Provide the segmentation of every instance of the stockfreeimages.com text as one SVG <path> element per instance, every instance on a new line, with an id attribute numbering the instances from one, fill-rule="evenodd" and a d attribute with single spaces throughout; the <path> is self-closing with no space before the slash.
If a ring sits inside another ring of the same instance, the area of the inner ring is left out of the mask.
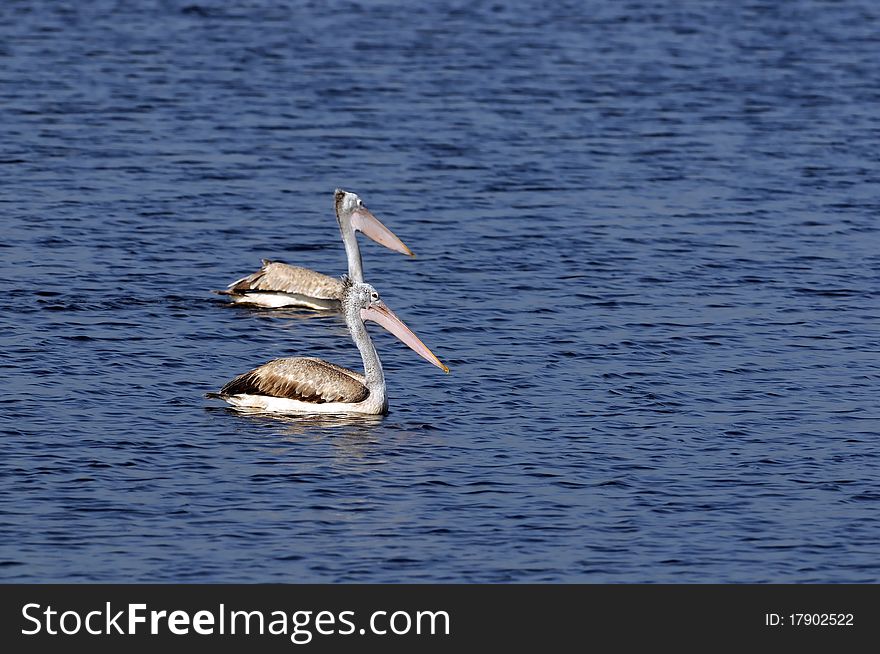
<path id="1" fill-rule="evenodd" d="M 84 632 L 94 636 L 117 634 L 156 634 L 167 633 L 182 636 L 191 634 L 206 635 L 246 634 L 288 636 L 293 644 L 308 644 L 315 636 L 364 634 L 387 635 L 450 635 L 450 615 L 445 611 L 373 611 L 365 625 L 357 627 L 354 611 L 300 610 L 294 611 L 230 610 L 222 603 L 214 610 L 199 610 L 192 613 L 185 610 L 149 610 L 145 603 L 128 603 L 120 610 L 114 609 L 108 601 L 104 607 L 86 612 L 71 610 L 60 611 L 49 605 L 45 607 L 35 603 L 27 603 L 21 608 L 25 624 L 20 633 L 26 635 L 72 635 Z"/>

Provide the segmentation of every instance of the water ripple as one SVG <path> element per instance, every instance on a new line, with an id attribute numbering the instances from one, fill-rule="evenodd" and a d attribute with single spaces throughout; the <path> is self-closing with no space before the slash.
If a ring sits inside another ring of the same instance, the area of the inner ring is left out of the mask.
<path id="1" fill-rule="evenodd" d="M 867 1 L 709 4 L 427 2 L 403 8 L 393 3 L 160 2 L 123 4 L 100 1 L 74 4 L 0 3 L 0 165 L 0 280 L 0 370 L 0 579 L 8 581 L 876 582 L 880 499 L 880 382 L 877 123 L 876 7 Z M 211 294 L 268 256 L 339 275 L 346 267 L 329 204 L 335 186 L 351 188 L 419 254 L 415 261 L 363 245 L 367 278 L 453 371 L 441 376 L 386 334 L 374 333 L 389 379 L 391 414 L 384 418 L 280 418 L 238 413 L 202 397 L 235 375 L 278 355 L 314 355 L 354 368 L 361 364 L 339 316 L 233 308 Z"/>

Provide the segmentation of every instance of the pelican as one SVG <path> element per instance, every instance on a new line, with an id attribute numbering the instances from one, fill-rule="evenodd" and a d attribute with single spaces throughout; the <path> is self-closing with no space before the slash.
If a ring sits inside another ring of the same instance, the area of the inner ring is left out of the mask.
<path id="1" fill-rule="evenodd" d="M 316 358 L 279 358 L 231 379 L 219 392 L 208 396 L 222 399 L 234 406 L 284 414 L 301 413 L 385 415 L 388 411 L 385 378 L 380 360 L 365 325 L 365 321 L 376 322 L 429 362 L 448 373 L 450 371 L 387 306 L 373 287 L 344 277 L 342 281 L 342 310 L 352 338 L 361 353 L 365 375 Z"/>
<path id="2" fill-rule="evenodd" d="M 337 310 L 341 308 L 342 284 L 338 278 L 328 276 L 309 269 L 269 260 L 263 258 L 260 270 L 228 285 L 227 290 L 217 292 L 229 296 L 234 303 L 243 303 L 273 308 L 288 307 L 305 307 L 318 310 Z M 348 264 L 348 275 L 354 282 L 363 283 L 362 261 L 355 232 L 359 231 L 385 247 L 409 256 L 414 256 L 411 250 L 367 209 L 358 195 L 337 188 L 334 193 L 335 211 L 345 248 Z"/>

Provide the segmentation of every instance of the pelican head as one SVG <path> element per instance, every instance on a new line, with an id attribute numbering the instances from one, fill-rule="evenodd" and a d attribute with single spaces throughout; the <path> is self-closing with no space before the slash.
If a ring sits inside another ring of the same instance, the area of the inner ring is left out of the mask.
<path id="1" fill-rule="evenodd" d="M 352 320 L 369 321 L 375 322 L 397 337 L 401 341 L 426 360 L 447 373 L 450 371 L 413 332 L 387 307 L 374 287 L 369 284 L 355 282 L 344 276 L 343 283 L 342 306 L 350 325 Z"/>
<path id="2" fill-rule="evenodd" d="M 345 225 L 350 225 L 351 229 L 361 232 L 377 243 L 397 252 L 410 256 L 414 256 L 413 252 L 392 232 L 373 215 L 366 207 L 358 195 L 338 188 L 334 192 L 334 199 L 336 215 L 341 228 L 345 229 Z"/>

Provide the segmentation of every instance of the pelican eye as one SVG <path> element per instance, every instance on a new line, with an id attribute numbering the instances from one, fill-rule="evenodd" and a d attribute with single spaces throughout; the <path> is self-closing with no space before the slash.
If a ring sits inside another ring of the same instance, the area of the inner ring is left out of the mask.
<path id="1" fill-rule="evenodd" d="M 378 301 L 379 299 L 379 295 L 378 293 L 374 291 L 375 292 L 371 292 L 371 296 L 370 296 L 372 301 Z"/>

